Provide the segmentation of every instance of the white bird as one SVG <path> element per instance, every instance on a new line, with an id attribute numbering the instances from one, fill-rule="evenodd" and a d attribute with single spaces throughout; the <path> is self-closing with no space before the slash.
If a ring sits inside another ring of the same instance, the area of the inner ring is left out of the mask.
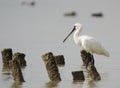
<path id="1" fill-rule="evenodd" d="M 100 54 L 98 55 L 103 55 L 109 57 L 110 56 L 107 50 L 105 50 L 101 44 L 94 38 L 90 36 L 86 35 L 79 36 L 81 31 L 82 31 L 82 24 L 78 23 L 76 23 L 75 25 L 74 23 L 74 28 L 73 29 L 69 34 L 63 41 L 64 43 L 68 37 L 75 31 L 74 36 L 73 36 L 75 44 L 80 45 L 78 46 L 82 46 L 82 47 L 86 52 L 91 54 L 93 57 L 93 53 Z"/>

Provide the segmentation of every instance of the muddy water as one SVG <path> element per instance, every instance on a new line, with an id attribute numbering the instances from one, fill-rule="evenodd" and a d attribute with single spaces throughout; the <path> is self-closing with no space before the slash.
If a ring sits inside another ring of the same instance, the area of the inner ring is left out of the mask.
<path id="1" fill-rule="evenodd" d="M 12 48 L 14 53 L 17 52 L 21 52 L 26 54 L 27 66 L 23 71 L 24 78 L 26 82 L 21 85 L 17 85 L 13 80 L 11 74 L 6 74 L 2 72 L 2 58 L 0 61 L 0 88 L 53 88 L 51 87 L 60 88 L 119 88 L 120 86 L 119 82 L 120 76 L 119 77 L 120 71 L 119 47 L 120 43 L 119 38 L 120 28 L 119 23 L 120 15 L 120 11 L 117 9 L 120 8 L 119 1 L 115 0 L 112 0 L 108 2 L 103 0 L 76 0 L 77 1 L 71 0 L 51 0 L 53 1 L 45 0 L 35 0 L 36 4 L 34 6 L 26 5 L 21 5 L 22 1 L 20 0 L 0 0 L 0 51 L 4 48 Z M 94 55 L 95 59 L 95 65 L 103 80 L 96 82 L 93 81 L 88 78 L 83 82 L 74 82 L 72 76 L 71 72 L 73 71 L 82 70 L 81 66 L 83 61 L 80 58 L 80 50 L 82 49 L 74 44 L 72 36 L 63 44 L 62 42 L 66 35 L 72 30 L 73 26 L 75 22 L 79 22 L 83 24 L 83 30 L 81 35 L 85 34 L 90 35 L 97 38 L 110 53 L 111 56 L 109 58 L 102 56 Z M 46 70 L 45 66 L 42 60 L 41 55 L 51 51 L 56 55 L 63 54 L 65 58 L 66 63 L 64 67 L 60 67 L 59 69 L 62 81 L 58 83 L 54 82 L 50 82 Z M 74 17 L 64 17 L 64 13 L 74 11 L 78 14 Z M 101 18 L 92 17 L 91 14 L 95 12 L 103 12 L 103 17 Z M 30 2 L 29 0 L 25 1 Z"/>

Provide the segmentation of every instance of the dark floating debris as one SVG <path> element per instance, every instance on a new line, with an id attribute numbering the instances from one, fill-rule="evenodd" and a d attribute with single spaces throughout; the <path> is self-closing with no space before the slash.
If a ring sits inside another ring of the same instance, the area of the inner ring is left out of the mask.
<path id="1" fill-rule="evenodd" d="M 73 78 L 73 80 L 76 81 L 84 81 L 85 79 L 83 72 L 84 71 L 74 71 L 72 72 Z"/>
<path id="2" fill-rule="evenodd" d="M 103 17 L 103 13 L 101 12 L 97 13 L 92 13 L 92 16 L 95 17 Z"/>
<path id="3" fill-rule="evenodd" d="M 20 4 L 24 5 L 33 6 L 35 6 L 36 2 L 35 4 L 35 1 L 27 2 L 28 1 L 24 1 Z"/>
<path id="4" fill-rule="evenodd" d="M 77 15 L 75 11 L 73 11 L 71 12 L 65 13 L 64 16 L 69 16 L 73 17 Z"/>
<path id="5" fill-rule="evenodd" d="M 48 75 L 51 81 L 61 81 L 61 79 L 59 71 L 54 57 L 52 53 L 53 52 L 48 52 L 50 53 L 47 53 L 43 55 L 42 54 L 42 58 L 45 64 L 47 72 L 48 72 Z"/>
<path id="6" fill-rule="evenodd" d="M 32 6 L 36 5 L 35 4 L 35 2 L 33 1 L 29 4 Z"/>

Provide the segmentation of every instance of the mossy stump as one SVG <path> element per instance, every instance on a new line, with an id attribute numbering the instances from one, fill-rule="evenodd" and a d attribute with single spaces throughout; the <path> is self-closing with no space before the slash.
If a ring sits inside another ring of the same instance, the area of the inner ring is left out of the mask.
<path id="1" fill-rule="evenodd" d="M 86 52 L 87 51 L 83 50 L 81 52 L 82 62 L 83 60 L 83 66 L 89 65 L 88 66 L 90 65 L 88 64 L 93 64 L 92 61 L 91 54 Z"/>
<path id="2" fill-rule="evenodd" d="M 18 61 L 15 59 L 14 58 L 11 62 L 12 70 L 12 74 L 15 82 L 20 83 L 25 82 L 24 77 L 23 79 L 23 75 L 21 69 L 21 68 Z"/>
<path id="3" fill-rule="evenodd" d="M 12 49 L 10 48 L 5 48 L 7 49 L 3 49 L 1 52 L 2 56 L 3 67 L 3 71 L 10 71 L 11 68 L 10 63 L 11 59 L 12 61 L 12 54 L 13 56 Z"/>
<path id="4" fill-rule="evenodd" d="M 87 69 L 90 74 L 90 77 L 94 80 L 96 81 L 101 80 L 101 77 L 96 68 L 94 64 L 94 63 L 93 59 L 95 59 L 90 56 L 93 56 L 89 53 L 88 53 L 84 50 L 82 50 L 81 53 L 82 60 L 83 62 L 83 66 L 85 66 L 89 69 Z"/>
<path id="5" fill-rule="evenodd" d="M 84 81 L 85 79 L 83 72 L 84 71 L 74 71 L 72 72 L 73 80 L 76 81 Z"/>
<path id="6" fill-rule="evenodd" d="M 89 67 L 89 72 L 92 79 L 96 81 L 102 80 L 101 79 L 101 77 L 96 68 L 94 65 L 89 65 L 88 69 Z"/>
<path id="7" fill-rule="evenodd" d="M 61 80 L 59 71 L 56 63 L 55 60 L 54 56 L 53 56 L 52 52 L 48 52 L 50 53 L 47 53 L 43 55 L 42 54 L 42 58 L 45 64 L 48 74 L 49 77 L 51 81 L 60 81 Z"/>
<path id="8" fill-rule="evenodd" d="M 65 60 L 63 55 L 56 55 L 58 56 L 54 56 L 56 63 L 58 66 L 62 66 L 65 65 Z"/>
<path id="9" fill-rule="evenodd" d="M 25 54 L 24 53 L 20 53 L 18 52 L 14 54 L 13 57 L 16 61 L 17 60 L 20 65 L 21 69 L 22 68 L 26 66 Z"/>

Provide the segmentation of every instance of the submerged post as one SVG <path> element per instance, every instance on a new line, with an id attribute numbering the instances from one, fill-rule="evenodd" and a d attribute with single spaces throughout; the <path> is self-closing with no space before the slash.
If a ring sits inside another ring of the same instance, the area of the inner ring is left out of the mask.
<path id="1" fill-rule="evenodd" d="M 59 71 L 57 65 L 55 61 L 55 59 L 52 53 L 53 52 L 48 52 L 50 53 L 47 53 L 43 55 L 42 54 L 42 58 L 46 66 L 46 67 L 48 74 L 49 77 L 51 81 L 60 81 L 61 80 Z"/>
<path id="2" fill-rule="evenodd" d="M 72 72 L 73 80 L 76 81 L 84 81 L 85 79 L 83 72 L 84 71 L 74 71 Z"/>
<path id="3" fill-rule="evenodd" d="M 89 69 L 87 69 L 89 72 L 92 79 L 96 81 L 101 80 L 101 77 L 96 68 L 94 65 L 94 62 L 92 62 L 92 58 L 93 59 L 90 54 L 91 53 L 88 53 L 84 50 L 82 50 L 81 53 L 82 60 L 83 62 L 83 66 L 85 66 Z"/>
<path id="4" fill-rule="evenodd" d="M 11 66 L 10 68 L 10 62 L 12 59 L 12 49 L 10 48 L 5 48 L 7 49 L 3 49 L 1 52 L 2 56 L 3 67 L 3 71 L 10 71 Z"/>

